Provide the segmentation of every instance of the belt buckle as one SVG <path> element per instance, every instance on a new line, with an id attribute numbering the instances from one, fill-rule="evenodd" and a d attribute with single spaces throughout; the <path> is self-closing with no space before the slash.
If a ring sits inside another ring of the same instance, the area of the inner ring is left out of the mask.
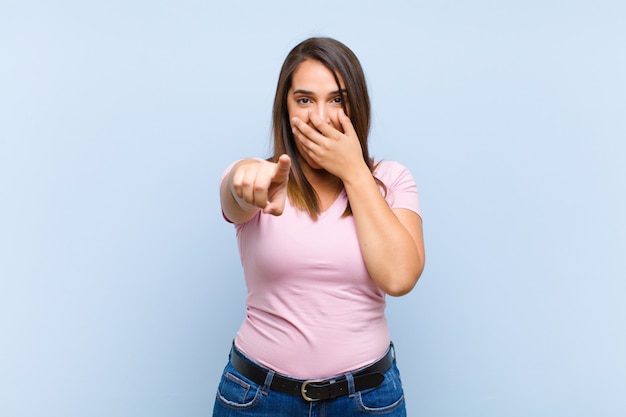
<path id="1" fill-rule="evenodd" d="M 321 379 L 314 379 L 312 380 L 307 380 L 302 383 L 301 388 L 301 395 L 303 399 L 309 402 L 315 402 L 321 400 L 319 399 L 312 398 L 307 395 L 307 389 L 306 389 L 309 384 L 323 382 L 325 381 Z"/>

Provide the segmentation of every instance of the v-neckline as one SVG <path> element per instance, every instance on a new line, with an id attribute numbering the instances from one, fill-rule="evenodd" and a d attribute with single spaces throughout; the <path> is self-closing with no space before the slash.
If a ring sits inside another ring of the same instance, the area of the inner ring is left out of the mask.
<path id="1" fill-rule="evenodd" d="M 329 206 L 324 210 L 319 212 L 318 217 L 319 218 L 324 217 L 334 209 L 337 204 L 339 204 L 339 200 L 343 200 L 343 198 L 342 198 L 345 194 L 345 189 L 342 189 Z"/>

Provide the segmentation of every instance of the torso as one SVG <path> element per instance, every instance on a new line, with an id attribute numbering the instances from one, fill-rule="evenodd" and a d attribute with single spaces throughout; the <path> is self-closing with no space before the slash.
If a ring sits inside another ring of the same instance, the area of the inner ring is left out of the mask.
<path id="1" fill-rule="evenodd" d="M 326 378 L 369 364 L 385 352 L 390 340 L 385 314 L 385 296 L 368 275 L 361 253 L 353 217 L 342 217 L 348 201 L 344 190 L 337 195 L 336 187 L 317 188 L 322 210 L 317 221 L 312 220 L 307 213 L 296 209 L 288 201 L 282 216 L 259 214 L 244 225 L 237 225 L 237 237 L 248 290 L 246 317 L 235 339 L 236 346 L 253 359 L 281 373 L 298 378 Z M 407 181 L 398 182 L 409 172 L 398 164 L 383 163 L 377 176 L 389 187 L 387 199 L 391 206 L 396 205 L 420 212 L 417 190 L 410 174 Z M 403 189 L 396 191 L 400 182 Z"/>

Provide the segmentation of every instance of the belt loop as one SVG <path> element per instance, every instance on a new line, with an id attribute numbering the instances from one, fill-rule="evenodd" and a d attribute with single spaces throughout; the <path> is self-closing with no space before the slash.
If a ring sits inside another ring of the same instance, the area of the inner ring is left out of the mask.
<path id="1" fill-rule="evenodd" d="M 395 347 L 393 343 L 394 342 L 390 342 L 390 346 L 389 348 L 392 352 L 392 356 L 394 364 L 396 361 L 396 354 Z"/>
<path id="2" fill-rule="evenodd" d="M 346 378 L 348 385 L 348 393 L 349 397 L 353 397 L 355 393 L 355 388 L 354 377 L 352 373 L 348 372 L 344 374 Z"/>
<path id="3" fill-rule="evenodd" d="M 275 374 L 274 370 L 269 370 L 267 373 L 264 384 L 262 388 L 262 392 L 265 396 L 269 393 L 272 381 Z"/>

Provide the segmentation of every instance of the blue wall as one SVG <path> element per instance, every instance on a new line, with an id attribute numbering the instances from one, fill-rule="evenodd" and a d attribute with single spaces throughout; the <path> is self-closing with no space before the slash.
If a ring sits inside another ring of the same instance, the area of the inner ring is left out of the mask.
<path id="1" fill-rule="evenodd" d="M 360 57 L 370 82 L 374 111 L 372 150 L 376 157 L 401 161 L 411 169 L 421 190 L 428 266 L 414 292 L 400 299 L 389 298 L 388 311 L 412 416 L 622 416 L 626 414 L 626 318 L 625 169 L 626 109 L 626 7 L 621 1 L 385 1 L 252 2 L 230 1 L 3 1 L 0 5 L 0 415 L 10 417 L 208 416 L 228 349 L 244 313 L 245 290 L 232 227 L 221 219 L 217 189 L 221 172 L 234 158 L 268 155 L 271 101 L 279 69 L 285 54 L 301 39 L 318 34 L 333 36 L 348 44 Z"/>

